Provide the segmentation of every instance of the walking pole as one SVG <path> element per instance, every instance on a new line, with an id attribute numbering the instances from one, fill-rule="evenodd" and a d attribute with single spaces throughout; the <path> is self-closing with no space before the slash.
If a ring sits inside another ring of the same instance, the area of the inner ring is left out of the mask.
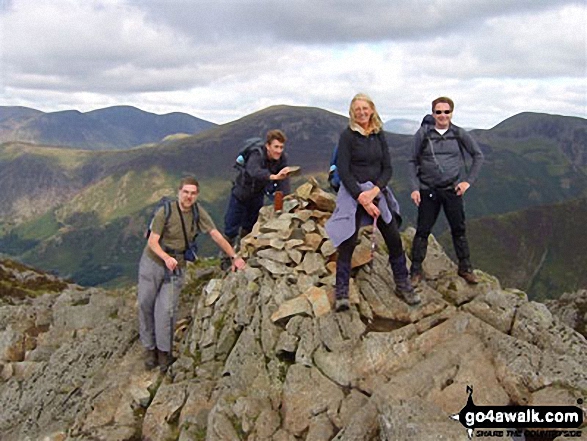
<path id="1" fill-rule="evenodd" d="M 170 303 L 169 308 L 170 332 L 170 346 L 169 355 L 170 359 L 172 358 L 173 348 L 174 333 L 173 324 L 174 309 L 175 299 L 175 288 L 176 268 L 171 273 L 170 279 L 171 287 Z"/>
<path id="2" fill-rule="evenodd" d="M 371 268 L 373 267 L 374 257 L 375 248 L 376 246 L 375 235 L 377 227 L 376 222 L 377 224 L 377 216 L 374 216 L 373 221 L 373 223 L 371 235 L 371 244 L 370 255 L 371 259 L 370 264 Z"/>

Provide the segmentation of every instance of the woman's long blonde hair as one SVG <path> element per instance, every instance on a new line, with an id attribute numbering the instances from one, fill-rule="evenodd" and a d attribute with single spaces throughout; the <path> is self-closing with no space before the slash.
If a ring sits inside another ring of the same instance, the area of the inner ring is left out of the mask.
<path id="1" fill-rule="evenodd" d="M 360 127 L 362 131 L 363 130 L 356 121 L 352 108 L 354 103 L 358 100 L 364 101 L 368 103 L 373 111 L 369 123 L 366 133 L 367 135 L 371 133 L 377 133 L 383 128 L 383 123 L 378 113 L 375 105 L 372 99 L 366 94 L 362 93 L 358 93 L 352 98 L 349 108 L 349 117 L 350 115 L 349 125 L 351 129 L 355 130 Z"/>

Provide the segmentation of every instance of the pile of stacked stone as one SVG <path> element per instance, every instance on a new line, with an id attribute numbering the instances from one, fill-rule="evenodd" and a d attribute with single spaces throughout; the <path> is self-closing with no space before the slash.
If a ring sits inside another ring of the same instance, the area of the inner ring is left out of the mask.
<path id="1" fill-rule="evenodd" d="M 325 230 L 325 223 L 334 211 L 336 195 L 322 190 L 315 180 L 311 179 L 296 189 L 295 193 L 285 198 L 282 210 L 276 212 L 273 206 L 267 206 L 262 209 L 259 219 L 250 235 L 241 241 L 241 253 L 250 266 L 265 269 L 273 278 L 285 277 L 296 285 L 302 293 L 297 297 L 283 304 L 272 318 L 276 320 L 299 313 L 317 316 L 321 316 L 330 312 L 333 301 L 336 265 L 336 251 Z M 360 267 L 373 261 L 371 238 L 372 230 L 370 226 L 362 229 L 357 247 L 353 255 L 352 268 Z M 351 303 L 360 304 L 360 298 L 352 280 L 350 297 Z"/>

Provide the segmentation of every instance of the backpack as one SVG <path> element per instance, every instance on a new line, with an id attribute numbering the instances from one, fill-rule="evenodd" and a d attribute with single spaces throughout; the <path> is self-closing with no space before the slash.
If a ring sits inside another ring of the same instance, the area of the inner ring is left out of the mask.
<path id="1" fill-rule="evenodd" d="M 246 165 L 252 153 L 257 152 L 261 155 L 261 158 L 265 158 L 265 152 L 266 150 L 264 141 L 258 137 L 247 139 L 238 153 L 234 166 L 237 171 L 237 174 L 233 182 L 236 193 L 239 200 L 248 200 L 252 197 L 260 192 L 266 192 L 266 182 L 254 179 L 246 173 Z"/>
<path id="2" fill-rule="evenodd" d="M 335 146 L 331 157 L 328 177 L 328 181 L 331 189 L 335 192 L 339 190 L 341 183 L 340 177 L 337 168 L 337 156 L 338 146 Z"/>
<path id="3" fill-rule="evenodd" d="M 152 212 L 149 223 L 144 235 L 147 240 L 149 238 L 151 233 L 155 215 L 159 211 L 160 207 L 164 209 L 165 224 L 167 224 L 171 214 L 171 205 L 175 200 L 165 196 L 164 195 L 157 203 Z M 193 223 L 194 227 L 196 227 L 199 220 L 199 210 L 197 202 L 192 205 Z M 196 232 L 195 236 L 191 239 L 194 244 L 198 233 Z M 197 231 L 197 227 L 193 230 Z"/>
<path id="4" fill-rule="evenodd" d="M 432 139 L 429 135 L 430 130 L 435 127 L 435 122 L 434 118 L 431 114 L 427 114 L 422 120 L 421 127 L 425 127 L 425 135 L 422 140 L 420 147 L 418 161 L 424 149 L 426 144 Z M 451 127 L 452 127 L 455 134 L 443 138 L 449 140 L 456 139 L 458 144 L 462 160 L 465 167 L 466 173 L 468 173 L 469 169 L 464 153 L 465 148 L 464 148 L 461 136 L 461 128 L 451 123 Z"/>
<path id="5" fill-rule="evenodd" d="M 250 138 L 245 141 L 242 148 L 239 151 L 234 166 L 240 173 L 244 171 L 246 163 L 250 156 L 253 151 L 259 151 L 262 155 L 265 144 L 262 139 L 258 137 L 253 137 L 255 138 Z"/>

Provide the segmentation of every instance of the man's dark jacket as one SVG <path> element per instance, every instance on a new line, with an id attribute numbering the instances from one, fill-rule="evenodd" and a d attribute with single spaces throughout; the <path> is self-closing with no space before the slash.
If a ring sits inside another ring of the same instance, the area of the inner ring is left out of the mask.
<path id="1" fill-rule="evenodd" d="M 243 202 L 260 196 L 267 190 L 271 192 L 276 191 L 281 191 L 285 194 L 289 194 L 290 190 L 290 183 L 289 178 L 278 181 L 272 181 L 268 178 L 273 174 L 278 174 L 280 170 L 287 166 L 287 156 L 284 151 L 279 160 L 270 160 L 267 156 L 267 150 L 264 146 L 262 149 L 252 151 L 249 156 L 245 164 L 245 170 L 237 175 L 232 191 L 235 197 L 239 200 Z M 272 183 L 276 185 L 269 185 Z"/>
<path id="2" fill-rule="evenodd" d="M 452 124 L 442 136 L 435 130 L 434 126 L 424 125 L 415 133 L 412 156 L 409 160 L 409 172 L 411 191 L 430 188 L 443 188 L 453 186 L 463 181 L 473 184 L 478 176 L 484 157 L 478 145 L 467 131 Z M 461 139 L 461 145 L 465 152 L 473 158 L 472 164 L 466 176 L 462 176 L 463 159 L 457 138 Z"/>

